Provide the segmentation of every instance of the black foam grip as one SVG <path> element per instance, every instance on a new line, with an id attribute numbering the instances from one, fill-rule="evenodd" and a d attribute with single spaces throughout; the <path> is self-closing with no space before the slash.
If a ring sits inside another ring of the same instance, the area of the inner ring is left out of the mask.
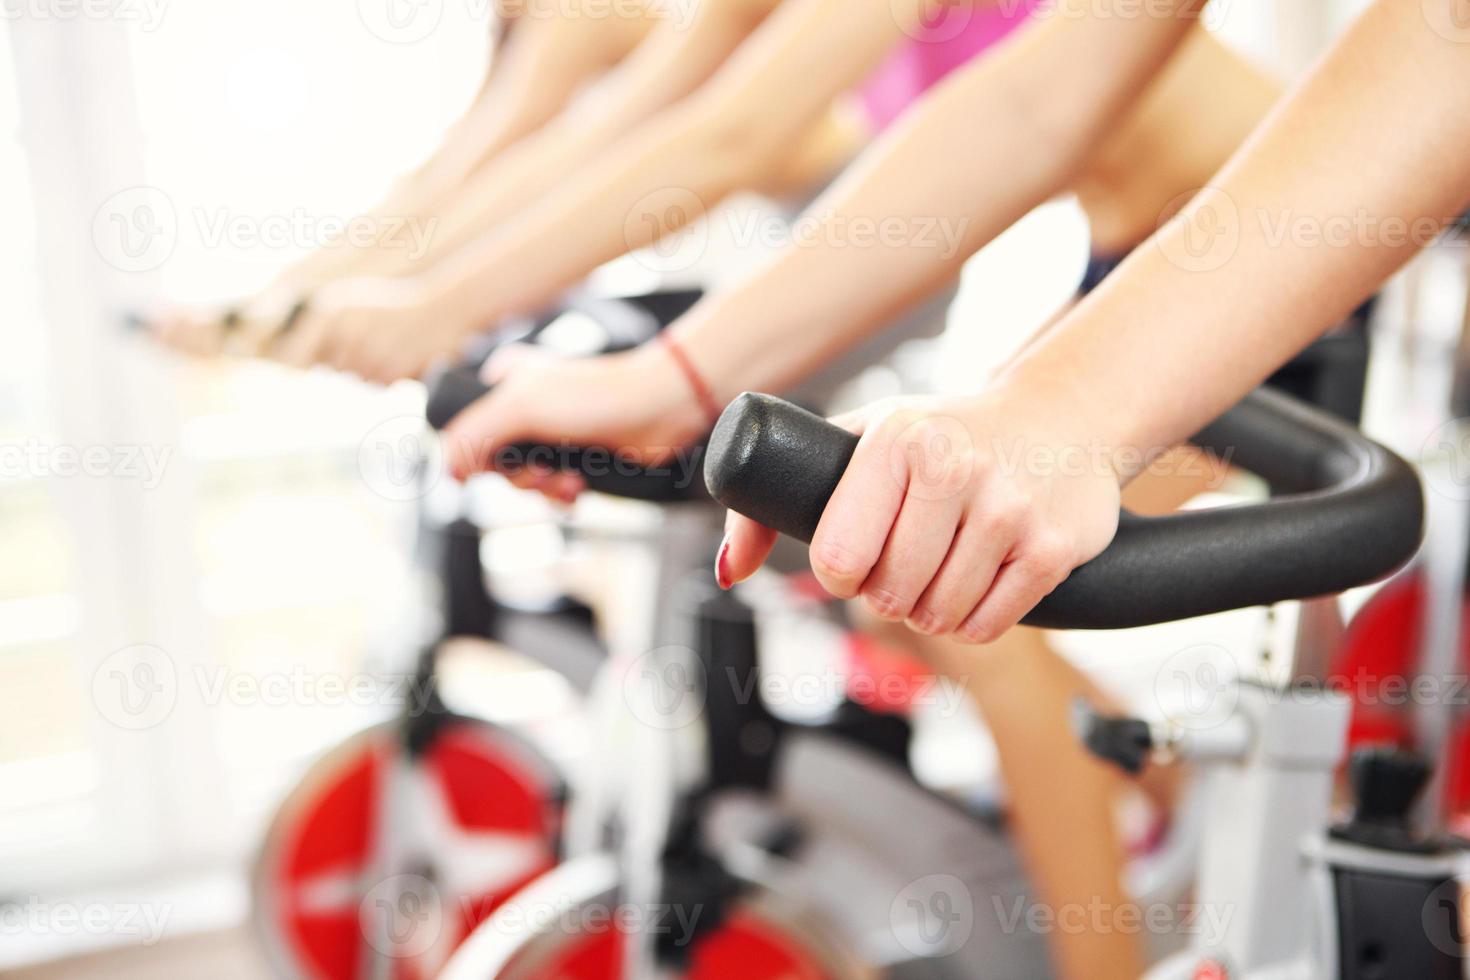
<path id="1" fill-rule="evenodd" d="M 513 469 L 526 465 L 544 466 L 578 472 L 591 490 L 621 497 L 659 503 L 669 503 L 706 498 L 702 476 L 704 453 L 702 445 L 683 449 L 666 462 L 655 465 L 641 465 L 606 449 L 534 443 L 520 443 L 503 449 L 497 459 L 497 468 Z M 490 391 L 490 386 L 481 381 L 476 367 L 461 366 L 445 370 L 430 383 L 425 418 L 434 429 L 442 430 L 471 403 Z"/>
<path id="2" fill-rule="evenodd" d="M 1375 580 L 1395 570 L 1413 555 L 1422 537 L 1423 501 L 1419 481 L 1407 463 L 1350 427 L 1276 392 L 1257 391 L 1197 436 L 1195 443 L 1266 479 L 1274 490 L 1291 494 L 1260 503 L 1144 519 L 1124 511 L 1115 540 L 1102 554 L 1080 567 L 1023 620 L 1028 624 L 1053 628 L 1090 629 L 1127 628 L 1274 602 L 1333 594 Z M 857 445 L 854 435 L 773 396 L 745 393 L 725 410 L 710 439 L 705 476 L 711 494 L 725 506 L 808 543 Z"/>

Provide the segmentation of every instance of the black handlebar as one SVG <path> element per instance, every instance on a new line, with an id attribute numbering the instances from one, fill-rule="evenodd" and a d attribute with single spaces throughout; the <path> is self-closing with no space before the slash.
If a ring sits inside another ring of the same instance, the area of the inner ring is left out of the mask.
<path id="1" fill-rule="evenodd" d="M 629 349 L 643 343 L 693 306 L 702 294 L 694 289 L 612 298 L 581 292 L 522 326 L 506 328 L 477 356 L 430 379 L 425 418 L 434 429 L 443 431 L 457 414 L 491 390 L 479 377 L 479 365 L 497 347 L 505 343 L 542 343 L 565 314 L 575 314 L 601 331 L 595 346 L 597 354 Z M 573 471 L 581 474 L 590 490 L 621 497 L 663 504 L 708 498 L 702 476 L 704 449 L 702 444 L 681 450 L 665 463 L 643 466 L 607 449 L 521 442 L 498 453 L 497 468 L 512 469 L 529 464 Z"/>
<path id="2" fill-rule="evenodd" d="M 1260 389 L 1208 427 L 1191 441 L 1264 478 L 1280 496 L 1263 503 L 1145 518 L 1123 512 L 1116 538 L 1102 554 L 1078 568 L 1023 620 L 1030 625 L 1072 629 L 1127 628 L 1282 601 L 1334 594 L 1381 578 L 1410 559 L 1423 534 L 1423 498 L 1417 476 L 1404 461 L 1353 428 L 1283 395 Z M 856 436 L 772 395 L 745 393 L 725 410 L 710 439 L 704 475 L 712 496 L 730 508 L 807 543 L 856 446 Z"/>
<path id="3" fill-rule="evenodd" d="M 707 498 L 702 477 L 704 447 L 700 445 L 682 450 L 667 462 L 656 465 L 640 465 L 609 450 L 537 443 L 520 443 L 505 449 L 498 455 L 497 468 L 512 469 L 531 464 L 576 472 L 583 476 L 589 490 L 621 497 L 659 503 L 670 503 Z M 441 430 L 468 405 L 490 391 L 490 386 L 479 379 L 477 367 L 464 365 L 444 371 L 430 382 L 425 417 L 433 428 Z"/>

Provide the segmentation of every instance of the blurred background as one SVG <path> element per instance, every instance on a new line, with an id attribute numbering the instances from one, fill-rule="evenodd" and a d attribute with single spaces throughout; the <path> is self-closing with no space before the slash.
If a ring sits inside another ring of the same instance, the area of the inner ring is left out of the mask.
<path id="1" fill-rule="evenodd" d="M 324 373 L 301 374 L 252 363 L 202 365 L 163 355 L 122 330 L 122 315 L 159 297 L 204 301 L 245 294 L 328 236 L 422 158 L 471 99 L 484 73 L 492 6 L 484 0 L 365 0 L 334 4 L 280 0 L 0 0 L 0 314 L 5 344 L 0 370 L 0 770 L 0 968 L 20 977 L 168 975 L 155 961 L 95 958 L 109 947 L 139 947 L 164 937 L 183 975 L 264 976 L 247 943 L 198 945 L 193 937 L 237 930 L 247 914 L 246 867 L 269 812 L 311 759 L 348 733 L 389 714 L 391 700 L 370 684 L 356 695 L 321 686 L 323 676 L 351 681 L 401 657 L 420 605 L 410 558 L 415 500 L 394 468 L 399 422 L 420 411 L 415 385 L 383 390 Z M 980 258 L 953 315 L 1026 329 L 1071 294 L 1085 254 L 1085 228 L 1066 202 L 1033 217 L 1048 233 L 1016 232 Z M 1237 48 L 1286 78 L 1297 74 L 1360 3 L 1355 0 L 1215 0 L 1211 24 Z M 1449 280 L 1414 284 L 1421 317 L 1460 286 Z M 67 929 L 46 908 L 102 910 Z M 1075 227 L 1075 255 L 1057 248 L 1054 228 Z M 139 909 L 168 910 L 152 923 Z"/>

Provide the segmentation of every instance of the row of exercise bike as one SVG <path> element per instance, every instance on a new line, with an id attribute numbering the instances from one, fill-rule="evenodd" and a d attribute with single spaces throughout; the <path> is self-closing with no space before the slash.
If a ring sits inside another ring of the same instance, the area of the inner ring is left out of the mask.
<path id="1" fill-rule="evenodd" d="M 454 514 L 421 513 L 421 555 L 439 585 L 441 635 L 417 654 L 414 689 L 431 695 L 324 755 L 280 808 L 259 851 L 254 878 L 254 919 L 277 975 L 322 980 L 694 978 L 951 980 L 1049 977 L 1046 937 L 997 913 L 1029 903 L 1030 887 L 998 805 L 959 800 L 923 786 L 909 762 L 913 728 L 903 712 L 849 693 L 819 719 L 786 717 L 760 700 L 759 599 L 718 589 L 709 570 L 725 506 L 807 540 L 853 449 L 854 437 L 787 401 L 747 393 L 729 406 L 701 451 L 702 480 L 667 471 L 589 465 L 573 448 L 543 447 L 564 465 L 583 468 L 590 490 L 659 505 L 658 527 L 643 541 L 658 576 L 637 637 L 608 642 L 591 609 L 566 597 L 530 608 L 490 594 L 481 543 L 490 521 L 472 517 L 472 487 L 459 490 Z M 1394 578 L 1346 625 L 1335 597 L 1397 571 L 1417 553 L 1423 533 L 1423 493 L 1412 467 L 1322 408 L 1262 389 L 1196 437 L 1268 483 L 1272 496 L 1260 503 L 1141 520 L 1125 513 L 1115 542 L 1030 613 L 1029 624 L 1062 629 L 1113 630 L 1262 605 L 1296 622 L 1259 655 L 1275 668 L 1232 681 L 1230 716 L 1207 730 L 1077 708 L 1077 734 L 1094 753 L 1132 773 L 1151 763 L 1190 764 L 1192 787 L 1163 845 L 1136 858 L 1129 879 L 1139 906 L 1225 910 L 1220 928 L 1186 943 L 1185 930 L 1160 929 L 1156 977 L 1354 980 L 1465 977 L 1460 892 L 1463 847 L 1422 814 L 1470 810 L 1470 723 L 1457 718 L 1444 745 L 1425 744 L 1411 712 L 1355 702 L 1342 676 L 1411 676 L 1419 662 L 1426 576 L 1413 570 Z M 443 649 L 456 636 L 492 639 L 560 672 L 586 702 L 595 760 L 574 779 L 525 731 L 453 710 L 438 693 Z M 598 326 L 600 351 L 641 344 L 699 298 L 693 291 L 628 297 L 577 296 L 553 312 L 504 328 L 472 359 L 431 384 L 425 422 L 438 429 L 484 390 L 476 366 L 500 342 L 552 343 L 569 317 Z M 1339 410 L 1344 383 L 1361 391 L 1366 348 L 1332 336 L 1298 363 L 1306 380 L 1297 394 Z M 807 598 L 801 610 L 843 628 L 840 607 Z M 1335 807 L 1346 774 L 1352 805 Z"/>

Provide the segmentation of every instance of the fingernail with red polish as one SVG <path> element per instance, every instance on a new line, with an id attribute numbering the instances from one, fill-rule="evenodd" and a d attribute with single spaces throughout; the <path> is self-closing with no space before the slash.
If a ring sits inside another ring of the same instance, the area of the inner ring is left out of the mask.
<path id="1" fill-rule="evenodd" d="M 719 549 L 716 564 L 716 573 L 717 583 L 721 589 L 728 590 L 733 586 L 727 567 L 728 552 L 730 543 L 728 535 L 723 539 Z"/>

